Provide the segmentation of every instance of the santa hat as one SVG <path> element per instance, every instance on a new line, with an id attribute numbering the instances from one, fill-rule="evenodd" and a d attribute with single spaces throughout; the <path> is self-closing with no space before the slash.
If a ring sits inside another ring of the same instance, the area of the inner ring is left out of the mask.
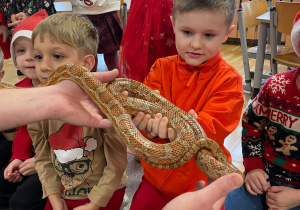
<path id="1" fill-rule="evenodd" d="M 56 156 L 58 161 L 61 163 L 68 163 L 66 162 L 77 160 L 82 158 L 84 153 L 84 151 L 92 152 L 93 151 L 97 148 L 97 140 L 91 137 L 86 138 L 86 143 L 84 143 L 82 135 L 83 131 L 83 128 L 79 126 L 72 125 L 65 123 L 67 124 L 63 124 L 59 131 L 49 136 L 49 143 L 54 152 Z"/>
<path id="2" fill-rule="evenodd" d="M 300 17 L 300 11 L 299 11 L 296 16 L 293 23 L 293 28 L 291 32 L 291 39 L 294 50 L 299 57 L 300 57 L 300 19 L 299 21 Z"/>
<path id="3" fill-rule="evenodd" d="M 48 17 L 48 15 L 46 11 L 44 10 L 42 10 L 38 12 L 31 16 L 26 19 L 14 29 L 12 36 L 12 38 L 10 48 L 11 56 L 13 60 L 15 67 L 17 67 L 15 56 L 14 47 L 14 42 L 17 38 L 22 36 L 31 39 L 33 29 L 36 27 L 39 22 Z"/>

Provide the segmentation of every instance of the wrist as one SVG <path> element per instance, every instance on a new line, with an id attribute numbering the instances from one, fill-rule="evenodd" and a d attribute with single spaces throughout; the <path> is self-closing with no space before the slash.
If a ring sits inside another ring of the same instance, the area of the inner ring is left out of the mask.
<path id="1" fill-rule="evenodd" d="M 46 87 L 39 87 L 39 92 L 37 95 L 37 100 L 40 102 L 38 106 L 37 107 L 37 111 L 41 117 L 42 116 L 43 116 L 41 120 L 54 119 L 55 117 L 56 112 L 55 109 L 57 109 L 54 102 L 58 100 L 59 100 L 57 96 L 54 95 L 55 92 L 52 89 L 55 87 L 53 86 L 48 86 Z"/>
<path id="2" fill-rule="evenodd" d="M 61 195 L 57 193 L 53 194 L 52 194 L 48 196 L 48 198 L 51 204 L 56 202 L 57 200 L 62 199 Z"/>

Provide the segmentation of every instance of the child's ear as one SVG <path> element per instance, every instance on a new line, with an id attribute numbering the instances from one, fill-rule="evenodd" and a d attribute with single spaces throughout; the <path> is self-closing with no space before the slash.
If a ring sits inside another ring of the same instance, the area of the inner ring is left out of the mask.
<path id="1" fill-rule="evenodd" d="M 172 22 L 173 32 L 174 30 L 175 25 L 173 24 L 175 24 L 174 21 L 175 23 L 173 16 L 170 16 L 171 24 Z"/>
<path id="2" fill-rule="evenodd" d="M 86 55 L 83 59 L 83 62 L 85 63 L 82 65 L 90 71 L 92 70 L 95 64 L 95 57 L 93 55 L 89 54 L 90 55 Z"/>
<path id="3" fill-rule="evenodd" d="M 226 33 L 226 34 L 224 38 L 222 43 L 225 43 L 227 40 L 231 32 L 232 32 L 235 27 L 235 25 L 231 25 Z"/>

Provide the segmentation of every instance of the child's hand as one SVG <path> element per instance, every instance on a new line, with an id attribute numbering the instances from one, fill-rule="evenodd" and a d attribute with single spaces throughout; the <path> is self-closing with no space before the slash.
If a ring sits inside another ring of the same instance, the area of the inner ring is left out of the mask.
<path id="1" fill-rule="evenodd" d="M 270 183 L 266 181 L 269 177 L 267 173 L 264 170 L 260 169 L 255 169 L 248 172 L 245 179 L 245 185 L 248 192 L 253 195 L 262 194 L 267 191 L 270 187 Z"/>
<path id="2" fill-rule="evenodd" d="M 7 39 L 9 35 L 8 34 L 8 27 L 6 25 L 0 24 L 0 37 L 2 34 L 3 39 L 3 43 L 6 43 Z"/>
<path id="3" fill-rule="evenodd" d="M 18 170 L 19 166 L 23 161 L 19 159 L 14 159 L 16 160 L 11 161 L 9 165 L 8 165 L 4 171 L 4 178 L 10 182 L 17 183 L 15 182 L 20 182 L 22 180 L 22 176 L 20 172 Z"/>
<path id="4" fill-rule="evenodd" d="M 192 109 L 187 113 L 189 114 L 196 119 L 197 119 L 197 113 Z"/>
<path id="5" fill-rule="evenodd" d="M 11 16 L 11 22 L 13 23 L 8 24 L 8 27 L 14 27 L 14 28 L 16 27 L 25 20 L 27 19 L 27 15 L 23 12 L 19 12 L 21 13 L 13 14 Z"/>
<path id="6" fill-rule="evenodd" d="M 167 128 L 168 120 L 166 117 L 162 117 L 161 113 L 156 114 L 154 119 L 153 120 L 149 114 L 144 114 L 143 112 L 139 112 L 137 116 L 133 118 L 133 122 L 136 127 L 141 130 L 144 130 L 149 138 L 153 138 L 157 136 L 160 138 L 167 138 L 171 141 L 173 141 L 175 137 L 175 134 L 173 129 L 171 128 Z"/>
<path id="7" fill-rule="evenodd" d="M 292 208 L 300 205 L 300 190 L 289 187 L 281 186 L 273 186 L 269 188 L 266 197 L 266 202 L 269 207 L 269 209 L 290 209 Z"/>
<path id="8" fill-rule="evenodd" d="M 61 196 L 62 195 L 55 193 L 57 194 L 52 194 L 48 196 L 48 198 L 52 207 L 53 210 L 68 210 L 68 209 L 67 205 L 65 201 Z"/>
<path id="9" fill-rule="evenodd" d="M 19 172 L 24 176 L 28 176 L 36 173 L 35 166 L 34 167 L 35 158 L 33 157 L 34 158 L 30 158 L 26 160 L 22 163 L 20 164 L 19 168 Z"/>
<path id="10" fill-rule="evenodd" d="M 91 202 L 89 203 L 87 203 L 83 205 L 77 207 L 72 210 L 97 210 L 101 208 L 101 207 Z"/>

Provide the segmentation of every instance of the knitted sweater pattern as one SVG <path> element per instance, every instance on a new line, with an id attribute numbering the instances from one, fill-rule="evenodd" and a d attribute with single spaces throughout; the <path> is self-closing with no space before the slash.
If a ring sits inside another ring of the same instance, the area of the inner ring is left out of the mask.
<path id="1" fill-rule="evenodd" d="M 285 182 L 295 184 L 300 184 L 300 155 L 299 151 L 300 145 L 300 92 L 296 84 L 297 78 L 300 72 L 300 67 L 296 70 L 293 70 L 272 76 L 265 84 L 257 97 L 253 101 L 246 110 L 243 116 L 242 147 L 243 151 L 244 162 L 246 173 L 251 170 L 256 169 L 263 169 L 272 178 Z"/>

